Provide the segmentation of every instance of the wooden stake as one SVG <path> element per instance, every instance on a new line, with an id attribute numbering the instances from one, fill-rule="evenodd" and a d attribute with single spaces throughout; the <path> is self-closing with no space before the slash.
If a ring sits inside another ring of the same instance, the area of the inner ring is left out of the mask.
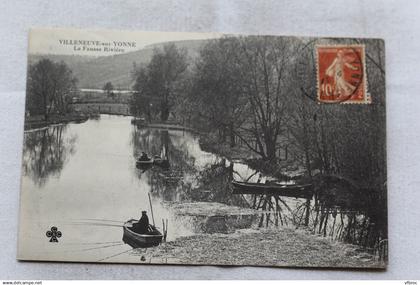
<path id="1" fill-rule="evenodd" d="M 166 219 L 166 223 L 165 234 L 165 242 L 166 242 L 168 227 L 168 219 Z"/>
<path id="2" fill-rule="evenodd" d="M 152 204 L 150 194 L 149 192 L 148 195 L 150 206 L 152 218 L 153 223 L 154 227 L 155 225 L 154 217 Z"/>
<path id="3" fill-rule="evenodd" d="M 166 242 L 166 238 L 165 227 L 165 222 L 163 218 L 162 219 L 162 223 L 163 227 L 162 228 L 163 234 L 164 242 Z"/>

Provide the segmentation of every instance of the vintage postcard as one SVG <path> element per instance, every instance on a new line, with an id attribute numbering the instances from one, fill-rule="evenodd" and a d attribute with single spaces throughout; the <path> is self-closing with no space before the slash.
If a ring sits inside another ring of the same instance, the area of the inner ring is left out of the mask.
<path id="1" fill-rule="evenodd" d="M 205 33 L 183 33 L 56 29 L 33 29 L 29 36 L 29 44 L 18 251 L 18 260 L 161 264 L 363 268 L 386 268 L 388 259 L 385 82 L 384 42 L 378 39 L 323 38 Z"/>

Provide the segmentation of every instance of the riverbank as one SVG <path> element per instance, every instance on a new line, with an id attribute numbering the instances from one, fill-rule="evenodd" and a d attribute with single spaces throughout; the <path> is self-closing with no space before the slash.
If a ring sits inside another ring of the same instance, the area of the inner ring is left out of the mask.
<path id="1" fill-rule="evenodd" d="M 199 136 L 200 138 L 199 143 L 202 150 L 222 156 L 232 161 L 242 161 L 254 169 L 259 171 L 267 176 L 273 177 L 279 180 L 300 179 L 305 172 L 305 169 L 299 165 L 298 161 L 288 160 L 279 160 L 275 163 L 268 161 L 264 161 L 261 156 L 250 150 L 246 145 L 238 143 L 232 148 L 228 142 L 220 142 L 209 134 Z"/>
<path id="2" fill-rule="evenodd" d="M 365 252 L 359 247 L 329 240 L 329 239 L 309 234 L 303 230 L 297 230 L 289 228 L 283 228 L 279 230 L 255 229 L 239 230 L 232 234 L 205 234 L 178 238 L 177 240 L 165 243 L 157 247 L 146 249 L 136 249 L 132 254 L 145 257 L 145 263 L 191 264 L 208 265 L 242 265 L 265 266 L 281 266 L 292 267 L 296 266 L 311 267 L 336 267 L 341 268 L 345 267 L 360 268 L 385 268 L 385 264 L 378 262 L 373 255 Z"/>
<path id="3" fill-rule="evenodd" d="M 59 115 L 51 115 L 46 121 L 44 116 L 37 116 L 29 117 L 25 118 L 24 127 L 25 130 L 37 129 L 47 127 L 51 125 L 61 124 L 73 122 L 78 123 L 82 123 L 86 121 L 90 118 L 99 116 L 99 114 L 90 114 L 90 115 L 78 113 L 69 113 L 71 114 Z"/>
<path id="4" fill-rule="evenodd" d="M 177 122 L 165 121 L 167 122 L 157 122 L 159 121 L 153 122 L 146 122 L 146 120 L 142 118 L 138 118 L 134 117 L 131 121 L 132 124 L 136 125 L 140 128 L 150 128 L 157 129 L 170 130 L 174 130 L 187 131 L 192 133 L 199 134 L 199 131 L 190 127 L 184 126 L 184 125 Z"/>
<path id="5" fill-rule="evenodd" d="M 239 160 L 246 161 L 250 159 L 258 159 L 259 155 L 251 151 L 245 146 L 237 144 L 235 147 L 231 147 L 228 142 L 221 142 L 214 138 L 208 134 L 204 134 L 206 135 L 201 135 L 199 140 L 200 148 L 205 151 L 213 153 L 224 157 L 230 160 Z"/>

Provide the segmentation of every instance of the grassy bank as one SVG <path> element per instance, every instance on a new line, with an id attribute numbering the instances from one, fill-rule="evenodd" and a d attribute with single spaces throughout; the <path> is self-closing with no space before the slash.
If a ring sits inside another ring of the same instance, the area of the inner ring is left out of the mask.
<path id="1" fill-rule="evenodd" d="M 168 242 L 154 248 L 144 249 L 136 249 L 133 254 L 145 257 L 145 262 L 151 263 L 160 262 L 190 264 L 235 265 L 280 266 L 340 267 L 369 268 L 384 268 L 384 264 L 375 260 L 374 256 L 363 251 L 355 246 L 332 241 L 326 238 L 311 235 L 302 230 L 286 228 L 279 230 L 240 230 L 232 234 L 205 234 L 179 238 L 174 241 Z"/>

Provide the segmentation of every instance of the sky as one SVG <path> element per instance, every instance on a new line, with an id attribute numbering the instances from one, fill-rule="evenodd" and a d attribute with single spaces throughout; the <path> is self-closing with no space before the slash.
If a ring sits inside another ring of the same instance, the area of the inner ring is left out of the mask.
<path id="1" fill-rule="evenodd" d="M 39 28 L 35 29 L 31 29 L 29 39 L 29 53 L 34 54 L 50 54 L 73 55 L 105 56 L 129 52 L 143 48 L 148 45 L 158 43 L 171 41 L 192 40 L 215 38 L 221 37 L 223 34 L 215 33 L 192 33 L 170 32 L 152 32 L 105 30 L 65 29 L 50 28 Z M 75 45 L 74 41 L 78 42 Z"/>

